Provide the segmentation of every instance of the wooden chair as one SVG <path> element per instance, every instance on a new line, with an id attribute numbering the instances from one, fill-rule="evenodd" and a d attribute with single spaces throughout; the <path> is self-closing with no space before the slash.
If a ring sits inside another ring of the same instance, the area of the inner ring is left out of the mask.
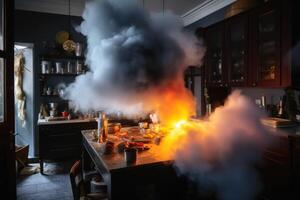
<path id="1" fill-rule="evenodd" d="M 87 192 L 87 188 L 88 188 L 85 182 L 83 181 L 81 169 L 81 161 L 76 161 L 73 165 L 70 171 L 70 180 L 73 194 L 74 200 L 78 200 L 82 198 L 83 196 L 83 199 L 88 199 L 95 200 L 93 199 L 106 200 L 107 198 L 107 194 L 103 193 L 89 193 Z"/>

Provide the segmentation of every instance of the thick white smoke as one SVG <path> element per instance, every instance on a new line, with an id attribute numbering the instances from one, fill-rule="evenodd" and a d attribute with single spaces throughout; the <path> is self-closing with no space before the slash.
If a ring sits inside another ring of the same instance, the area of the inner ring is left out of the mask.
<path id="1" fill-rule="evenodd" d="M 159 117 L 174 122 L 182 118 L 186 120 L 195 107 L 192 95 L 184 88 L 183 73 L 186 67 L 190 65 L 199 65 L 203 54 L 203 48 L 198 48 L 196 38 L 192 35 L 182 32 L 182 24 L 180 19 L 170 13 L 160 14 L 150 14 L 129 0 L 104 0 L 100 1 L 88 1 L 83 16 L 84 20 L 79 29 L 87 37 L 87 44 L 86 63 L 89 68 L 89 72 L 76 78 L 76 81 L 66 88 L 66 98 L 72 101 L 77 109 L 82 111 L 93 110 L 104 110 L 108 112 L 122 111 L 126 114 L 137 114 L 146 113 L 152 110 L 160 111 Z M 259 156 L 259 151 L 263 144 L 265 131 L 259 120 L 261 115 L 258 109 L 245 97 L 236 92 L 229 97 L 225 106 L 217 109 L 212 115 L 207 122 L 194 122 L 182 123 L 182 127 L 162 140 L 162 151 L 166 150 L 174 157 L 175 165 L 179 172 L 198 182 L 202 186 L 215 189 L 220 199 L 225 200 L 251 200 L 259 189 L 257 178 L 253 165 Z"/>
<path id="2" fill-rule="evenodd" d="M 254 165 L 259 161 L 262 149 L 267 141 L 267 131 L 260 121 L 263 113 L 253 103 L 250 99 L 241 95 L 239 91 L 236 91 L 231 94 L 223 107 L 217 108 L 207 121 L 201 122 L 188 122 L 184 124 L 172 134 L 166 137 L 162 145 L 163 151 L 167 151 L 174 158 L 176 167 L 179 173 L 187 176 L 191 179 L 198 183 L 200 188 L 205 188 L 216 192 L 218 199 L 225 200 L 248 200 L 255 199 L 255 195 L 260 191 L 261 187 Z"/>
<path id="3" fill-rule="evenodd" d="M 178 83 L 178 90 L 182 90 L 184 86 L 182 79 L 183 72 L 186 67 L 190 65 L 199 65 L 201 61 L 202 55 L 197 46 L 197 40 L 192 34 L 184 33 L 182 29 L 183 27 L 180 18 L 168 12 L 164 14 L 150 14 L 136 4 L 136 2 L 129 0 L 103 0 L 101 1 L 91 1 L 87 2 L 83 15 L 83 21 L 81 25 L 78 29 L 87 39 L 87 44 L 86 63 L 89 68 L 89 72 L 78 77 L 75 82 L 66 88 L 66 98 L 72 100 L 77 109 L 82 111 L 93 110 L 104 110 L 108 112 L 122 111 L 126 114 L 138 114 L 155 109 L 155 105 L 151 102 L 147 102 L 148 97 L 154 93 L 159 93 L 163 87 L 167 87 L 171 84 Z"/>

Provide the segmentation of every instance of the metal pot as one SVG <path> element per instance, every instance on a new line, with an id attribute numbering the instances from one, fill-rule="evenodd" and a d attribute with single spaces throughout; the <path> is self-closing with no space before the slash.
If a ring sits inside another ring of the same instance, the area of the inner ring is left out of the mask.
<path id="1" fill-rule="evenodd" d="M 49 104 L 51 109 L 54 110 L 56 110 L 58 106 L 58 103 L 54 102 L 50 102 Z"/>

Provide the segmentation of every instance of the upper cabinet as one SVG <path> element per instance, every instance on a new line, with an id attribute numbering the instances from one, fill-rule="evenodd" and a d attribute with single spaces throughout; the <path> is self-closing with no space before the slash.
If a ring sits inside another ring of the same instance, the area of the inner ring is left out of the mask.
<path id="1" fill-rule="evenodd" d="M 226 22 L 226 34 L 225 32 L 226 40 L 226 58 L 225 58 L 228 71 L 228 83 L 233 86 L 243 86 L 247 84 L 248 74 L 248 56 L 249 51 L 248 44 L 248 15 L 241 15 L 231 19 Z"/>
<path id="2" fill-rule="evenodd" d="M 223 86 L 227 80 L 226 79 L 224 57 L 224 25 L 222 23 L 209 27 L 205 33 L 206 43 L 207 48 L 206 51 L 206 55 L 205 60 L 206 58 L 205 67 L 205 79 L 204 81 L 206 84 L 218 86 Z"/>
<path id="3" fill-rule="evenodd" d="M 272 1 L 257 9 L 250 14 L 252 40 L 252 53 L 251 66 L 250 70 L 252 71 L 252 86 L 260 86 L 279 87 L 281 82 L 281 54 L 280 56 L 281 49 L 281 45 L 280 34 L 281 30 L 280 26 L 281 22 L 279 1 Z"/>
<path id="4" fill-rule="evenodd" d="M 270 0 L 247 12 L 242 13 L 211 26 L 204 29 L 204 39 L 207 47 L 207 51 L 205 59 L 204 77 L 206 86 L 227 86 L 266 87 L 279 87 L 296 86 L 292 80 L 293 65 L 291 62 L 292 58 L 289 52 L 292 47 L 291 40 L 292 35 L 291 26 L 292 21 L 290 12 L 291 0 Z"/>

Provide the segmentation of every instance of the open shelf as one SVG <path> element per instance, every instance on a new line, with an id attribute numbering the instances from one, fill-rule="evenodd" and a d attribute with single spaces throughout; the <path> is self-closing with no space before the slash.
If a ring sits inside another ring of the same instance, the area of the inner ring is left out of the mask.
<path id="1" fill-rule="evenodd" d="M 48 95 L 42 94 L 39 96 L 43 97 L 56 98 L 60 98 L 60 96 L 58 95 Z"/>
<path id="2" fill-rule="evenodd" d="M 83 60 L 86 58 L 83 56 L 68 55 L 56 54 L 44 54 L 40 55 L 41 60 L 42 59 L 49 60 Z"/>
<path id="3" fill-rule="evenodd" d="M 46 74 L 40 73 L 40 76 L 75 76 L 83 74 L 83 73 L 78 74 L 72 73 L 63 73 L 65 74 L 57 73 L 52 73 Z"/>

